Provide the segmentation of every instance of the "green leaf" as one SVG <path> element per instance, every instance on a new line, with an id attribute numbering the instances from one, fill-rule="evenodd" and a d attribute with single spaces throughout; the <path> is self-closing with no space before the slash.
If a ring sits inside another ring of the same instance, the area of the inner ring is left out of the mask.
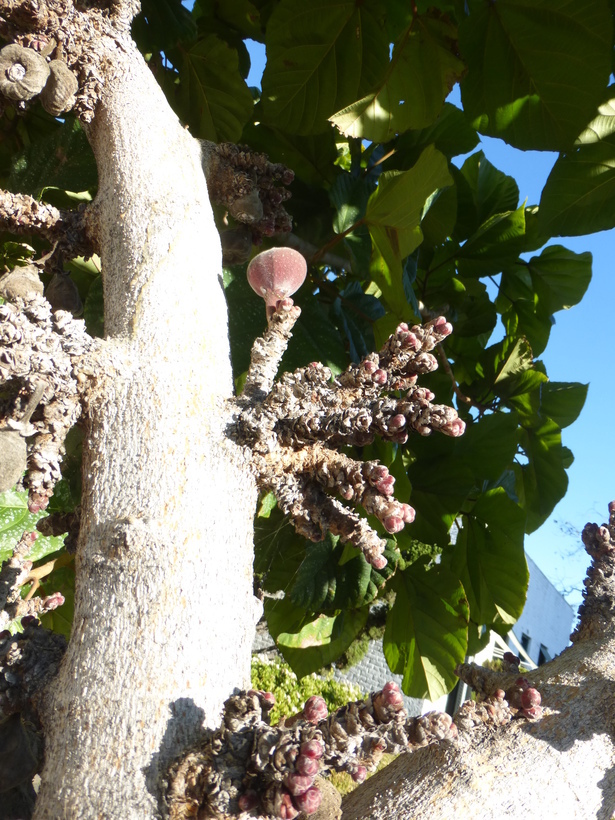
<path id="1" fill-rule="evenodd" d="M 411 697 L 428 699 L 434 701 L 451 690 L 457 681 L 454 670 L 458 663 L 464 662 L 467 643 L 468 609 L 464 589 L 456 578 L 442 565 L 427 567 L 428 559 L 424 556 L 402 572 L 397 574 L 394 582 L 396 593 L 395 602 L 388 614 L 383 645 L 386 660 L 393 673 L 403 675 L 402 686 L 404 692 Z"/>
<path id="2" fill-rule="evenodd" d="M 465 434 L 457 442 L 455 457 L 464 461 L 472 470 L 477 482 L 498 479 L 512 463 L 516 453 L 518 444 L 518 419 L 516 413 L 493 413 L 467 423 Z"/>
<path id="3" fill-rule="evenodd" d="M 510 499 L 503 488 L 496 488 L 480 496 L 470 511 L 464 514 L 456 543 L 447 556 L 451 571 L 460 578 L 468 597 L 472 621 L 481 624 L 497 624 L 511 626 L 520 616 L 524 606 L 529 576 L 523 546 L 525 512 Z"/>
<path id="4" fill-rule="evenodd" d="M 293 170 L 296 178 L 311 186 L 328 188 L 336 179 L 340 170 L 334 165 L 337 155 L 334 129 L 330 128 L 322 134 L 307 136 L 289 135 L 274 127 L 255 122 L 246 126 L 242 138 L 252 149 L 266 153 L 270 161 L 282 163 Z"/>
<path id="5" fill-rule="evenodd" d="M 461 168 L 460 172 L 468 184 L 471 197 L 471 203 L 476 215 L 476 225 L 475 230 L 492 216 L 517 209 L 519 198 L 519 191 L 518 186 L 514 178 L 499 170 L 485 158 L 483 151 L 478 151 L 466 159 Z"/>
<path id="6" fill-rule="evenodd" d="M 340 294 L 333 304 L 331 310 L 331 316 L 341 333 L 345 334 L 349 347 L 349 356 L 351 361 L 357 362 L 368 353 L 376 349 L 372 324 L 386 313 L 380 301 L 373 296 L 365 293 L 359 282 L 351 282 Z"/>
<path id="7" fill-rule="evenodd" d="M 454 442 L 443 437 L 430 436 L 428 443 L 433 446 L 437 442 L 447 445 L 448 454 L 440 456 L 436 453 L 420 458 L 408 468 L 408 477 L 412 484 L 411 505 L 416 509 L 416 517 L 411 529 L 412 536 L 422 542 L 436 544 L 444 548 L 449 542 L 450 529 L 465 499 L 474 486 L 475 482 L 473 474 L 468 465 L 453 458 Z M 411 439 L 411 445 L 414 450 L 419 448 L 424 449 L 424 445 Z"/>
<path id="8" fill-rule="evenodd" d="M 579 0 L 573 3 L 568 0 L 502 0 L 495 2 L 482 1 L 473 4 L 470 15 L 462 21 L 459 31 L 459 47 L 468 64 L 468 73 L 461 85 L 463 106 L 480 132 L 502 138 L 520 149 L 567 150 L 591 117 L 600 101 L 611 70 L 612 24 L 608 3 L 601 0 Z"/>
<path id="9" fill-rule="evenodd" d="M 91 284 L 84 304 L 83 315 L 89 335 L 96 336 L 102 338 L 104 335 L 104 291 L 103 287 L 102 276 L 98 275 L 96 279 Z"/>
<path id="10" fill-rule="evenodd" d="M 37 140 L 13 159 L 11 174 L 8 185 L 12 191 L 30 194 L 39 198 L 46 188 L 57 188 L 63 191 L 79 192 L 96 188 L 97 184 L 97 170 L 94 156 L 84 132 L 79 122 L 69 115 L 63 125 L 44 138 Z"/>
<path id="11" fill-rule="evenodd" d="M 558 382 L 549 382 L 542 385 L 541 390 L 541 413 L 551 419 L 562 429 L 573 423 L 578 417 L 584 405 L 589 384 Z"/>
<path id="12" fill-rule="evenodd" d="M 331 617 L 322 614 L 315 618 L 306 615 L 304 610 L 296 606 L 287 598 L 280 600 L 266 599 L 265 604 L 265 612 L 269 630 L 284 658 L 299 678 L 318 671 L 337 660 L 364 627 L 367 620 L 368 606 L 358 610 L 343 611 Z"/>
<path id="13" fill-rule="evenodd" d="M 527 457 L 528 463 L 521 466 L 517 472 L 520 498 L 524 498 L 524 505 L 527 512 L 526 532 L 530 533 L 536 530 L 549 516 L 557 504 L 565 495 L 568 485 L 568 479 L 565 468 L 569 459 L 569 451 L 561 445 L 561 430 L 554 420 L 541 418 L 534 427 L 527 427 L 521 431 L 521 446 Z"/>
<path id="14" fill-rule="evenodd" d="M 576 145 L 586 145 L 599 142 L 612 135 L 615 134 L 615 85 L 611 85 L 607 90 L 604 100 L 598 108 L 598 113 L 594 118 L 586 127 L 576 140 Z"/>
<path id="15" fill-rule="evenodd" d="M 498 273 L 513 262 L 523 250 L 525 238 L 525 209 L 523 205 L 516 210 L 497 214 L 489 218 L 467 241 L 459 251 L 457 267 L 461 274 L 467 276 L 485 276 Z"/>
<path id="16" fill-rule="evenodd" d="M 416 161 L 421 152 L 427 145 L 432 144 L 449 159 L 456 155 L 470 153 L 479 141 L 478 133 L 470 125 L 463 111 L 450 103 L 446 102 L 434 123 L 423 129 L 407 131 L 399 137 L 395 143 L 395 154 L 383 166 L 385 171 L 393 168 L 404 170 L 412 166 Z"/>
<path id="17" fill-rule="evenodd" d="M 142 52 L 163 51 L 181 40 L 190 39 L 196 35 L 196 25 L 190 13 L 180 0 L 141 0 L 141 13 L 134 18 L 132 32 L 134 38 Z"/>
<path id="18" fill-rule="evenodd" d="M 66 638 L 70 638 L 74 613 L 75 577 L 74 566 L 60 566 L 41 582 L 41 595 L 49 595 L 55 592 L 60 592 L 64 597 L 65 601 L 63 605 L 41 616 L 40 620 L 43 626 L 55 632 L 65 635 Z"/>
<path id="19" fill-rule="evenodd" d="M 282 0 L 272 13 L 267 26 L 267 63 L 263 77 L 263 121 L 289 133 L 310 134 L 326 130 L 326 119 L 340 108 L 361 96 L 379 80 L 388 63 L 388 49 L 381 4 L 375 0 L 367 0 L 359 5 L 352 0 L 339 0 L 335 5 L 326 0 L 313 0 L 309 3 L 299 0 Z"/>
<path id="20" fill-rule="evenodd" d="M 421 222 L 421 230 L 426 244 L 434 246 L 441 244 L 451 236 L 457 217 L 457 192 L 455 187 L 451 186 L 437 192 L 429 201 L 428 208 Z"/>
<path id="21" fill-rule="evenodd" d="M 354 176 L 349 173 L 343 173 L 337 177 L 329 192 L 330 201 L 336 211 L 333 226 L 335 233 L 342 233 L 350 228 L 364 216 L 369 197 L 374 192 L 374 186 L 370 179 Z"/>
<path id="22" fill-rule="evenodd" d="M 308 542 L 297 535 L 288 518 L 281 513 L 277 506 L 272 509 L 268 517 L 256 517 L 254 525 L 254 539 L 255 547 L 254 572 L 258 577 L 263 589 L 268 592 L 273 593 L 290 589 L 298 568 L 304 559 Z"/>
<path id="23" fill-rule="evenodd" d="M 610 229 L 615 226 L 615 134 L 610 134 L 600 141 L 584 145 L 560 157 L 553 167 L 542 192 L 538 216 L 540 229 L 551 236 L 573 236 Z"/>
<path id="24" fill-rule="evenodd" d="M 297 571 L 289 597 L 296 606 L 311 612 L 357 609 L 371 603 L 377 596 L 386 579 L 394 573 L 398 555 L 389 550 L 384 552 L 389 562 L 385 568 L 377 572 L 369 565 L 362 554 L 355 549 L 347 549 L 339 542 L 339 538 L 328 533 L 323 541 L 310 546 L 306 551 L 305 557 Z M 350 558 L 344 561 L 344 556 L 349 554 Z"/>
<path id="25" fill-rule="evenodd" d="M 215 35 L 208 35 L 188 46 L 180 48 L 178 66 L 179 84 L 176 108 L 184 121 L 189 124 L 193 136 L 217 142 L 228 141 L 239 142 L 244 126 L 252 115 L 254 103 L 252 96 L 240 73 L 237 50 L 231 48 Z"/>
<path id="26" fill-rule="evenodd" d="M 24 532 L 36 532 L 36 523 L 42 518 L 46 517 L 47 513 L 29 513 L 27 505 L 27 492 L 6 491 L 0 494 L 0 563 L 10 557 L 14 548 Z M 31 561 L 36 562 L 48 555 L 62 549 L 64 537 L 44 536 L 39 534 L 28 557 Z"/>
<path id="27" fill-rule="evenodd" d="M 540 255 L 532 257 L 528 262 L 529 269 L 535 289 L 539 296 L 545 303 L 550 313 L 569 308 L 578 303 L 585 293 L 591 280 L 592 270 L 592 255 L 588 252 L 578 254 L 559 245 L 553 245 L 544 249 Z"/>
<path id="28" fill-rule="evenodd" d="M 406 300 L 403 288 L 401 262 L 420 244 L 422 237 L 420 226 L 421 215 L 426 200 L 436 190 L 452 184 L 445 157 L 429 145 L 423 152 L 415 165 L 406 172 L 386 172 L 381 175 L 377 190 L 369 197 L 365 218 L 376 251 L 373 275 L 391 309 L 401 318 Z"/>
<path id="29" fill-rule="evenodd" d="M 202 16 L 208 17 L 212 12 L 217 19 L 239 32 L 241 36 L 259 41 L 262 40 L 262 26 L 259 8 L 260 3 L 255 4 L 247 0 L 224 0 L 224 4 L 210 0 L 197 0 L 194 4 L 193 13 L 199 21 Z"/>
<path id="30" fill-rule="evenodd" d="M 329 119 L 347 136 L 378 142 L 386 142 L 396 134 L 412 129 L 420 129 L 432 124 L 442 110 L 443 103 L 451 88 L 463 75 L 466 67 L 456 55 L 456 26 L 446 18 L 436 13 L 428 13 L 414 17 L 395 42 L 390 64 L 382 79 L 369 94 L 338 111 Z"/>

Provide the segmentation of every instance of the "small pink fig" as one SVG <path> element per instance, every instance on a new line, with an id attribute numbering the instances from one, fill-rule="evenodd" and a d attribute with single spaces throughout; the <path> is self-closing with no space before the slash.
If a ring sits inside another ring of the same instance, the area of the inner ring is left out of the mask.
<path id="1" fill-rule="evenodd" d="M 384 526 L 387 531 L 392 534 L 398 533 L 404 529 L 405 523 L 403 518 L 397 515 L 388 515 L 383 521 Z"/>
<path id="2" fill-rule="evenodd" d="M 524 690 L 521 695 L 521 704 L 524 709 L 531 709 L 529 708 L 540 706 L 541 702 L 541 696 L 539 692 L 534 688 L 531 687 Z"/>
<path id="3" fill-rule="evenodd" d="M 279 817 L 283 820 L 293 820 L 298 816 L 299 812 L 293 803 L 293 800 L 289 793 L 283 793 L 279 810 Z"/>
<path id="4" fill-rule="evenodd" d="M 300 755 L 308 757 L 318 760 L 324 755 L 324 746 L 318 739 L 313 739 L 303 743 L 300 748 Z"/>
<path id="5" fill-rule="evenodd" d="M 238 799 L 238 806 L 241 811 L 249 811 L 255 808 L 259 805 L 259 797 L 255 791 L 250 790 L 240 795 Z"/>
<path id="6" fill-rule="evenodd" d="M 295 763 L 296 768 L 299 774 L 311 777 L 315 776 L 319 769 L 318 759 L 300 754 Z"/>
<path id="7" fill-rule="evenodd" d="M 307 265 L 304 257 L 299 253 L 291 248 L 285 247 L 277 247 L 257 254 L 248 265 L 247 272 L 248 281 L 253 290 L 265 300 L 268 319 L 275 312 L 277 302 L 284 300 L 299 289 L 305 280 L 307 272 Z"/>
<path id="8" fill-rule="evenodd" d="M 296 796 L 305 793 L 312 785 L 314 781 L 314 776 L 303 775 L 296 772 L 292 772 L 285 777 L 284 784 L 291 795 Z"/>
<path id="9" fill-rule="evenodd" d="M 384 555 L 380 554 L 372 557 L 369 561 L 373 567 L 377 570 L 382 570 L 386 566 L 388 562 Z"/>
<path id="10" fill-rule="evenodd" d="M 320 790 L 315 786 L 313 786 L 304 793 L 295 797 L 293 801 L 297 809 L 302 812 L 309 815 L 315 813 L 321 805 L 322 797 Z"/>
<path id="11" fill-rule="evenodd" d="M 317 723 L 327 717 L 328 713 L 328 709 L 325 700 L 321 696 L 313 695 L 306 702 L 303 711 L 303 717 L 308 721 L 312 723 Z"/>
<path id="12" fill-rule="evenodd" d="M 364 782 L 367 776 L 367 768 L 361 765 L 359 765 L 352 771 L 351 776 L 355 782 L 360 783 Z"/>

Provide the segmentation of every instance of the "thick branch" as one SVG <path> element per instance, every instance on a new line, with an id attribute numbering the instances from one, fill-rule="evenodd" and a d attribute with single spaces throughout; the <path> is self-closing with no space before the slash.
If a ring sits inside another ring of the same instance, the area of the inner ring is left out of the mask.
<path id="1" fill-rule="evenodd" d="M 95 250 L 86 230 L 84 211 L 72 211 L 60 210 L 50 205 L 38 201 L 27 195 L 10 193 L 6 191 L 0 191 L 0 229 L 16 235 L 38 234 L 48 241 L 59 251 L 70 257 L 80 256 L 89 257 Z"/>

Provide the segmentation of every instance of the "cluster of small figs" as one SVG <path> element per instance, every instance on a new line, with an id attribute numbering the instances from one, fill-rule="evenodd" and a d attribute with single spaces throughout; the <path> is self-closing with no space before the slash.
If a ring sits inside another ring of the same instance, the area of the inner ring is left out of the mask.
<path id="1" fill-rule="evenodd" d="M 283 375 L 277 382 L 264 370 L 263 361 L 279 361 L 299 313 L 290 296 L 304 283 L 308 264 L 301 254 L 289 247 L 268 249 L 254 257 L 247 268 L 248 282 L 265 303 L 269 329 L 254 345 L 251 368 L 248 372 L 249 404 L 242 406 L 238 438 L 252 448 L 259 486 L 274 493 L 283 512 L 289 515 L 297 532 L 310 540 L 320 541 L 327 530 L 354 544 L 377 570 L 387 565 L 383 553 L 386 543 L 356 513 L 330 497 L 334 493 L 376 517 L 389 533 L 396 534 L 414 520 L 414 508 L 393 498 L 394 478 L 383 464 L 355 461 L 338 449 L 346 445 L 362 447 L 371 443 L 376 436 L 401 444 L 408 440 L 409 430 L 426 437 L 434 430 L 454 438 L 464 434 L 465 424 L 452 406 L 431 404 L 435 394 L 417 384 L 417 376 L 435 371 L 438 362 L 432 352 L 452 331 L 452 326 L 441 316 L 411 327 L 403 321 L 378 352 L 369 354 L 334 378 L 329 368 L 317 362 Z"/>
<path id="2" fill-rule="evenodd" d="M 171 820 L 178 820 L 196 815 L 214 818 L 244 812 L 291 820 L 300 814 L 311 815 L 328 804 L 323 800 L 324 777 L 332 770 L 346 772 L 359 784 L 374 770 L 385 752 L 396 753 L 420 747 L 439 740 L 455 740 L 457 728 L 448 714 L 435 712 L 417 717 L 407 717 L 401 692 L 396 682 L 390 682 L 363 700 L 347 704 L 329 714 L 323 697 L 311 696 L 301 711 L 271 727 L 268 714 L 275 703 L 273 694 L 252 690 L 231 696 L 225 703 L 221 728 L 209 733 L 196 749 L 174 764 L 168 776 L 167 802 Z"/>

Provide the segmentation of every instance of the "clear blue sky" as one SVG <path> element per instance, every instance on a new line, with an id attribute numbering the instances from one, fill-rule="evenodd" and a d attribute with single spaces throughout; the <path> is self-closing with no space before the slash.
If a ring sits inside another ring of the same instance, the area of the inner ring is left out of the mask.
<path id="1" fill-rule="evenodd" d="M 615 498 L 615 479 L 612 474 L 615 457 L 615 432 L 611 427 L 615 397 L 614 367 L 611 360 L 615 353 L 615 316 L 611 313 L 615 300 L 615 278 L 612 259 L 615 249 L 615 230 L 582 237 L 558 238 L 548 244 L 561 244 L 576 252 L 590 251 L 593 255 L 593 277 L 587 293 L 579 306 L 557 314 L 548 345 L 541 358 L 551 380 L 589 383 L 587 402 L 577 422 L 563 431 L 563 443 L 572 450 L 576 460 L 568 472 L 569 484 L 568 492 L 547 522 L 526 540 L 526 551 L 558 589 L 567 593 L 567 600 L 575 607 L 581 602 L 581 589 L 588 561 L 580 540 L 580 532 L 588 520 L 602 523 L 607 519 L 607 504 Z M 520 193 L 520 203 L 527 199 L 528 205 L 538 204 L 541 191 L 556 157 L 553 153 L 519 151 L 496 139 L 483 138 L 481 147 L 490 163 L 516 179 Z M 259 87 L 265 60 L 265 50 L 262 44 L 249 42 L 252 65 L 247 84 Z M 454 104 L 461 105 L 457 86 L 449 98 Z"/>

